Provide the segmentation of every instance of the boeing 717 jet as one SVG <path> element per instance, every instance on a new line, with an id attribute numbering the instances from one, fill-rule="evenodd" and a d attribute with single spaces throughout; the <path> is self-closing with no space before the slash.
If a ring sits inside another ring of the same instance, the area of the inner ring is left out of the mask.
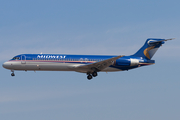
<path id="1" fill-rule="evenodd" d="M 90 80 L 98 75 L 98 72 L 108 72 L 123 71 L 132 69 L 144 66 L 155 64 L 155 60 L 151 60 L 151 59 L 160 46 L 166 42 L 167 41 L 173 39 L 160 39 L 151 38 L 147 39 L 144 45 L 134 54 L 129 56 L 119 55 L 115 56 L 105 55 L 78 55 L 58 54 L 21 54 L 14 57 L 8 61 L 3 64 L 3 67 L 12 71 L 11 76 L 15 76 L 14 72 L 15 70 L 32 71 L 74 71 L 84 73 L 88 74 L 87 75 L 87 79 Z"/>

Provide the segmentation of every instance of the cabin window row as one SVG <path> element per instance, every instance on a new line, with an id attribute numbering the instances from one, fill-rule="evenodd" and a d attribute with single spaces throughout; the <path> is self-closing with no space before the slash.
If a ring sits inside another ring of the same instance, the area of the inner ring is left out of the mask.
<path id="1" fill-rule="evenodd" d="M 103 61 L 105 59 L 45 59 L 33 58 L 33 60 L 45 60 L 48 61 L 46 60 L 55 61 Z"/>

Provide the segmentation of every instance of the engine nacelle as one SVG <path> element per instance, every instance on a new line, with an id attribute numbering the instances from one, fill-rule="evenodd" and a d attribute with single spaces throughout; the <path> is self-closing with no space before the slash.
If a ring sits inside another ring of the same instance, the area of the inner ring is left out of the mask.
<path id="1" fill-rule="evenodd" d="M 130 66 L 135 66 L 139 65 L 139 60 L 137 59 L 130 59 Z"/>
<path id="2" fill-rule="evenodd" d="M 134 59 L 130 58 L 131 59 L 119 59 L 116 61 L 116 65 L 119 66 L 135 66 L 139 65 L 139 60 L 138 59 Z"/>

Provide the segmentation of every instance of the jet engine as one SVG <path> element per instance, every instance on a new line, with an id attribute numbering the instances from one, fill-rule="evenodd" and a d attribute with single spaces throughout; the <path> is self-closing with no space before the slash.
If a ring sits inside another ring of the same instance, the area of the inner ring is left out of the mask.
<path id="1" fill-rule="evenodd" d="M 135 66 L 139 65 L 139 60 L 137 59 L 119 59 L 116 61 L 116 65 L 119 66 Z"/>
<path id="2" fill-rule="evenodd" d="M 135 59 L 130 59 L 130 66 L 135 66 L 139 65 L 139 60 Z"/>

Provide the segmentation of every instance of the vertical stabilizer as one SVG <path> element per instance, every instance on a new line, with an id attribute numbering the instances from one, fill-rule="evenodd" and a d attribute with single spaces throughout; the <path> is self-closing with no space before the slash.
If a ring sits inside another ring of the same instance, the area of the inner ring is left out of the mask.
<path id="1" fill-rule="evenodd" d="M 169 40 L 173 40 L 171 39 L 162 39 L 150 38 L 148 39 L 147 39 L 145 43 L 133 56 L 140 57 L 142 57 L 150 60 L 156 52 L 161 45 L 165 43 L 165 41 Z"/>

